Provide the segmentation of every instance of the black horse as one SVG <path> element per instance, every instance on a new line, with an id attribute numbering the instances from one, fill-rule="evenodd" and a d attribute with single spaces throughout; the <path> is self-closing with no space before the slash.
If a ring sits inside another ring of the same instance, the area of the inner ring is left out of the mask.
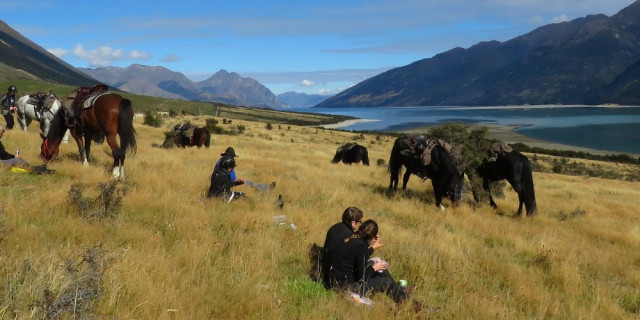
<path id="1" fill-rule="evenodd" d="M 486 162 L 479 166 L 478 171 L 479 176 L 483 178 L 483 189 L 489 193 L 490 204 L 494 208 L 498 208 L 491 195 L 490 191 L 489 182 L 506 179 L 517 193 L 519 200 L 519 206 L 517 214 L 521 216 L 523 204 L 525 205 L 527 215 L 530 216 L 534 215 L 537 209 L 536 204 L 533 180 L 531 167 L 528 158 L 516 150 L 506 153 L 502 153 L 497 156 L 496 161 Z"/>
<path id="2" fill-rule="evenodd" d="M 402 154 L 402 143 L 399 137 L 394 144 L 389 163 L 389 169 L 391 176 L 389 190 L 396 189 L 401 166 L 405 166 L 406 170 L 403 181 L 403 189 L 406 189 L 406 184 L 411 174 L 415 174 L 424 179 L 430 178 L 432 183 L 436 202 L 435 205 L 443 209 L 442 201 L 443 196 L 450 198 L 453 208 L 459 204 L 462 194 L 462 190 L 464 185 L 463 174 L 460 173 L 451 156 L 444 147 L 437 145 L 430 150 L 430 161 L 428 165 L 424 165 L 422 161 L 422 157 L 417 158 L 411 155 Z"/>
<path id="3" fill-rule="evenodd" d="M 336 149 L 336 153 L 331 163 L 338 163 L 341 161 L 346 164 L 349 164 L 362 162 L 364 165 L 369 166 L 369 161 L 367 148 L 363 146 L 355 143 L 348 143 Z"/>
<path id="4" fill-rule="evenodd" d="M 413 152 L 409 150 L 411 146 L 411 137 L 405 137 L 403 138 L 397 138 L 393 145 L 389 162 L 388 169 L 390 173 L 390 181 L 389 190 L 396 190 L 399 180 L 400 169 L 404 166 L 406 170 L 403 177 L 403 181 L 402 190 L 406 190 L 406 187 L 411 174 L 415 174 L 423 179 L 427 179 L 428 177 L 424 167 L 419 159 L 420 155 L 413 155 L 421 152 L 425 148 L 419 148 Z M 422 147 L 425 144 L 421 143 Z"/>

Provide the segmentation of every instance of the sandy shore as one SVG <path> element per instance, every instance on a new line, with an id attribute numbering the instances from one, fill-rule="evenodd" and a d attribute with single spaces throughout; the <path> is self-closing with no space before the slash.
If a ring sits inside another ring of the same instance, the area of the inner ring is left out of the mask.
<path id="1" fill-rule="evenodd" d="M 346 120 L 338 123 L 325 125 L 321 125 L 321 127 L 329 129 L 338 129 L 343 128 L 357 123 L 366 122 L 370 122 L 379 121 L 381 120 L 371 119 L 349 119 L 351 120 Z"/>

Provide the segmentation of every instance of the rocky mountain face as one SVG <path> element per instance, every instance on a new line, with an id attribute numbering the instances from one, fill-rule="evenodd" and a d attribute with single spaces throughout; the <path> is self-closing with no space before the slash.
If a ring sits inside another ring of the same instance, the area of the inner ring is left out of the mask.
<path id="1" fill-rule="evenodd" d="M 29 40 L 0 20 L 0 68 L 3 72 L 3 77 L 8 78 L 16 78 L 39 79 L 55 83 L 82 86 L 98 84 L 98 81 L 82 73 L 36 44 Z"/>
<path id="2" fill-rule="evenodd" d="M 547 25 L 505 42 L 492 41 L 479 43 L 467 49 L 457 48 L 400 68 L 393 69 L 366 80 L 318 104 L 317 107 L 356 107 L 454 105 L 471 106 L 494 105 L 557 104 L 597 104 L 610 103 L 640 105 L 640 0 L 612 16 L 592 15 L 567 22 Z"/>
<path id="3" fill-rule="evenodd" d="M 216 102 L 227 104 L 254 107 L 278 108 L 289 107 L 285 104 L 280 102 L 274 94 L 267 88 L 254 79 L 242 77 L 236 73 L 220 70 L 206 80 L 194 83 L 181 73 L 169 70 L 163 67 L 134 64 L 126 68 L 114 67 L 94 68 L 96 69 L 80 68 L 81 71 L 108 85 L 130 93 L 168 98 Z"/>
<path id="4" fill-rule="evenodd" d="M 299 93 L 290 91 L 277 95 L 279 100 L 293 107 L 305 108 L 314 106 L 330 97 L 331 96 L 325 95 L 311 94 Z"/>

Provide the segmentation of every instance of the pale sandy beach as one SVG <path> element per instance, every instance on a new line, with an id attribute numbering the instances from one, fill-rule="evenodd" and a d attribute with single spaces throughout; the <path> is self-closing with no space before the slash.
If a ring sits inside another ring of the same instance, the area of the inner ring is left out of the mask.
<path id="1" fill-rule="evenodd" d="M 351 120 L 346 120 L 338 123 L 325 125 L 321 125 L 321 127 L 329 129 L 338 129 L 343 128 L 357 123 L 366 122 L 370 122 L 379 121 L 381 120 L 373 119 L 349 119 Z"/>

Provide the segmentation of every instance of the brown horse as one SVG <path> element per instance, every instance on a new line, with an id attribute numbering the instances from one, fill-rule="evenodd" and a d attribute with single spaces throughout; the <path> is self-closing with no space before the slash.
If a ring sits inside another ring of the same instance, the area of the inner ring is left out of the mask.
<path id="1" fill-rule="evenodd" d="M 170 148 L 174 146 L 182 147 L 182 148 L 195 146 L 200 149 L 203 146 L 210 148 L 210 132 L 205 128 L 187 124 L 178 124 L 174 126 L 170 132 L 165 133 L 165 140 L 163 143 L 163 148 Z"/>
<path id="2" fill-rule="evenodd" d="M 94 92 L 93 88 L 82 87 L 76 90 L 76 95 L 69 109 L 61 108 L 55 115 L 47 136 L 42 135 L 43 139 L 40 156 L 47 162 L 51 161 L 58 153 L 60 143 L 65 132 L 68 128 L 76 141 L 83 165 L 88 165 L 91 141 L 102 143 L 106 137 L 107 142 L 111 149 L 114 160 L 112 172 L 115 178 L 124 177 L 124 164 L 126 151 L 133 155 L 136 150 L 136 133 L 132 123 L 134 114 L 131 101 L 115 93 L 108 93 L 104 90 L 98 90 Z M 78 118 L 69 116 L 71 110 L 75 110 Z M 117 134 L 120 140 L 119 145 L 116 139 Z"/>

